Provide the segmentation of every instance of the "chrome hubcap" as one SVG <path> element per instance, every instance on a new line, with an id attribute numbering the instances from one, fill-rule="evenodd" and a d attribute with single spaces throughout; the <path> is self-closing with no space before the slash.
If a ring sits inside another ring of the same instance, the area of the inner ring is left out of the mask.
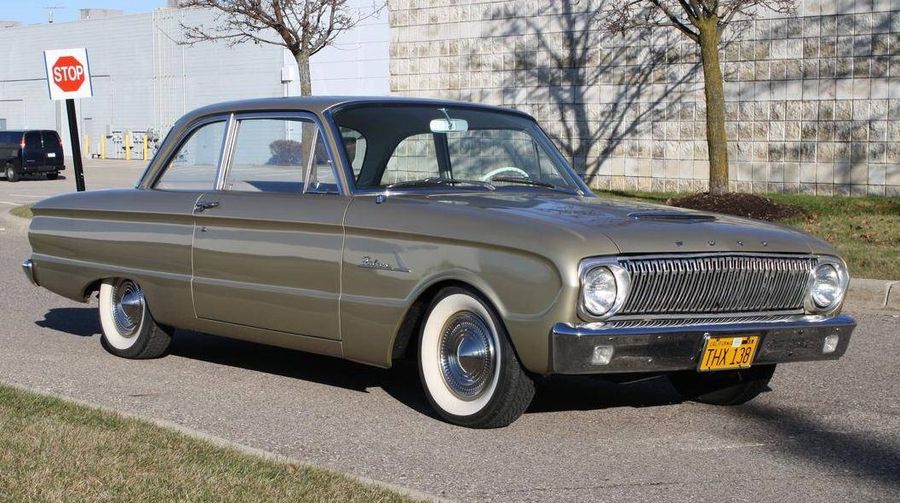
<path id="1" fill-rule="evenodd" d="M 493 335 L 487 324 L 480 316 L 471 312 L 465 311 L 454 314 L 445 324 L 441 334 L 440 347 L 440 361 L 443 378 L 447 386 L 454 395 L 463 400 L 474 400 L 484 392 L 493 378 L 496 354 Z"/>
<path id="2" fill-rule="evenodd" d="M 117 329 L 122 336 L 127 337 L 133 336 L 138 329 L 142 320 L 144 313 L 145 305 L 143 293 L 139 286 L 130 280 L 122 280 L 115 285 L 112 296 L 113 302 L 113 318 Z"/>

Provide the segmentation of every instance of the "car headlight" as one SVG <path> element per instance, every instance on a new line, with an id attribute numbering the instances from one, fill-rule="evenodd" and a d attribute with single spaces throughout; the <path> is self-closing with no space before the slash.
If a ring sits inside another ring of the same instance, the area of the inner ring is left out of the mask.
<path id="1" fill-rule="evenodd" d="M 581 286 L 581 295 L 579 310 L 583 318 L 592 319 L 604 319 L 616 313 L 624 304 L 630 285 L 630 278 L 628 272 L 622 267 L 615 263 L 593 262 L 588 261 L 582 264 L 580 276 Z"/>
<path id="2" fill-rule="evenodd" d="M 807 311 L 814 313 L 826 313 L 836 310 L 841 304 L 849 282 L 849 277 L 844 263 L 838 259 L 831 257 L 822 257 L 810 274 L 806 306 Z"/>

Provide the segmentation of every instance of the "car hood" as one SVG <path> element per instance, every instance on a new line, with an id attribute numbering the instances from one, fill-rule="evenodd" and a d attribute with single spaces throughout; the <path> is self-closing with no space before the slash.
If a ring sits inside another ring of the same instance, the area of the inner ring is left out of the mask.
<path id="1" fill-rule="evenodd" d="M 725 215 L 636 202 L 614 200 L 598 197 L 585 197 L 540 193 L 505 193 L 495 192 L 428 196 L 432 201 L 464 205 L 479 209 L 513 215 L 527 225 L 541 223 L 562 227 L 588 241 L 605 238 L 613 242 L 622 254 L 655 253 L 747 252 L 762 253 L 835 253 L 827 243 L 785 226 Z"/>

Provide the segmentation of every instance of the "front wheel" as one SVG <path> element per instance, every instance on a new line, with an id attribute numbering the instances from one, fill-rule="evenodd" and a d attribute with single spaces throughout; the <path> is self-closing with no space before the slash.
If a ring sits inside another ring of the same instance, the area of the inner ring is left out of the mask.
<path id="1" fill-rule="evenodd" d="M 54 171 L 55 172 L 50 172 L 46 173 L 46 178 L 49 180 L 55 180 L 58 178 L 59 174 L 58 172 Z"/>
<path id="2" fill-rule="evenodd" d="M 105 280 L 101 285 L 99 296 L 99 314 L 103 333 L 102 342 L 105 349 L 116 356 L 131 359 L 145 359 L 154 358 L 164 355 L 171 342 L 173 329 L 156 324 L 150 313 L 143 291 L 136 281 L 123 278 Z"/>
<path id="3" fill-rule="evenodd" d="M 670 381 L 673 386 L 684 398 L 703 403 L 715 405 L 739 405 L 749 401 L 768 389 L 768 384 L 775 370 L 775 365 L 760 365 L 745 369 L 704 373 L 700 373 L 692 370 L 674 373 L 670 375 Z"/>
<path id="4" fill-rule="evenodd" d="M 472 428 L 493 428 L 506 426 L 521 416 L 530 404 L 534 394 L 533 382 L 523 369 L 509 341 L 504 326 L 490 306 L 468 290 L 453 287 L 441 290 L 428 309 L 420 336 L 419 355 L 420 375 L 428 400 L 441 417 L 451 423 Z"/>
<path id="5" fill-rule="evenodd" d="M 5 168 L 5 175 L 8 182 L 17 182 L 19 179 L 19 175 L 16 170 L 14 166 L 8 163 Z"/>

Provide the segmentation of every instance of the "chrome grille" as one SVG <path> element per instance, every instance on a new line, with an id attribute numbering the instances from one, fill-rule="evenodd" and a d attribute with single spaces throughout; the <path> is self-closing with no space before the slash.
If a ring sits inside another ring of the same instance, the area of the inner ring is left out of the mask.
<path id="1" fill-rule="evenodd" d="M 640 314 L 679 314 L 790 311 L 802 308 L 810 271 L 816 265 L 816 258 L 808 256 L 783 256 L 723 254 L 713 255 L 675 257 L 627 258 L 620 263 L 631 274 L 631 291 L 619 315 Z"/>

